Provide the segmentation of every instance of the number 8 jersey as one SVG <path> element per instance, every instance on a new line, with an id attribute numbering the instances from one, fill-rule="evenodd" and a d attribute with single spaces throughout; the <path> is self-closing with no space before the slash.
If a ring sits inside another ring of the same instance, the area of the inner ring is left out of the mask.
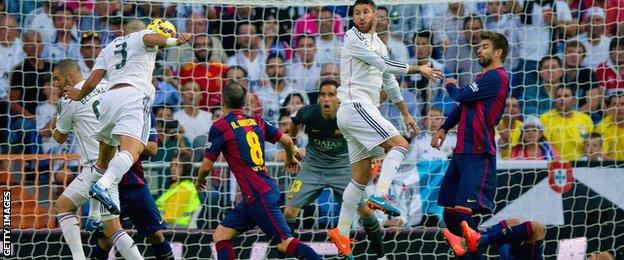
<path id="1" fill-rule="evenodd" d="M 143 37 L 148 34 L 154 34 L 154 30 L 143 30 L 123 36 L 118 37 L 111 42 L 101 51 L 96 60 L 93 70 L 100 69 L 106 70 L 108 84 L 108 88 L 120 83 L 127 83 L 137 88 L 143 93 L 151 96 L 154 92 L 154 88 L 152 84 L 152 75 L 155 65 L 156 56 L 158 49 L 157 47 L 146 47 L 143 41 Z"/>
<path id="2" fill-rule="evenodd" d="M 205 158 L 215 162 L 221 152 L 226 160 L 240 187 L 246 202 L 251 203 L 258 197 L 268 192 L 277 187 L 275 181 L 267 174 L 264 159 L 264 141 L 275 143 L 281 138 L 282 134 L 277 128 L 267 122 L 259 116 L 250 117 L 246 115 L 240 110 L 234 110 L 214 123 L 209 131 L 209 135 L 204 155 Z"/>

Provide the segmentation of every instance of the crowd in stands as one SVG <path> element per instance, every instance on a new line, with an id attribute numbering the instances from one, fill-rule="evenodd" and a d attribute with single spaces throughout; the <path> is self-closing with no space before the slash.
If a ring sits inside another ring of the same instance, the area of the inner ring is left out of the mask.
<path id="1" fill-rule="evenodd" d="M 210 125 L 223 114 L 220 108 L 220 91 L 226 80 L 236 80 L 249 89 L 245 113 L 262 115 L 267 121 L 287 132 L 291 114 L 304 105 L 316 103 L 318 84 L 323 79 L 340 80 L 340 70 L 350 69 L 339 65 L 343 33 L 351 27 L 347 6 L 277 7 L 183 4 L 125 1 L 23 0 L 2 0 L 0 4 L 0 147 L 1 153 L 72 153 L 78 146 L 57 146 L 50 138 L 59 93 L 51 85 L 51 72 L 55 62 L 68 58 L 78 61 L 86 78 L 103 46 L 122 34 L 122 25 L 132 19 L 164 18 L 173 21 L 179 32 L 191 32 L 195 38 L 181 47 L 160 50 L 152 82 L 156 90 L 153 111 L 157 119 L 156 127 L 160 140 L 157 154 L 151 161 L 171 162 L 175 155 L 189 151 L 193 156 L 189 160 L 199 162 Z M 498 157 L 512 160 L 624 160 L 624 0 L 512 1 L 502 1 L 426 4 L 403 4 L 379 7 L 376 31 L 388 47 L 390 58 L 415 64 L 428 65 L 443 70 L 445 77 L 455 77 L 463 87 L 469 84 L 481 73 L 476 52 L 483 29 L 503 33 L 512 46 L 505 65 L 511 76 L 512 92 L 497 130 Z M 441 151 L 429 147 L 431 137 L 455 105 L 443 88 L 442 81 L 428 80 L 418 75 L 398 76 L 406 106 L 420 124 L 423 134 L 411 140 L 410 160 L 445 160 L 451 155 L 455 138 L 451 133 Z M 399 112 L 382 94 L 380 109 L 404 134 L 408 135 Z M 284 158 L 279 146 L 267 146 L 266 161 L 276 161 Z M 297 138 L 299 147 L 305 147 L 306 137 Z M 217 179 L 224 173 L 216 172 L 213 176 Z M 404 223 L 417 224 L 405 219 Z"/>

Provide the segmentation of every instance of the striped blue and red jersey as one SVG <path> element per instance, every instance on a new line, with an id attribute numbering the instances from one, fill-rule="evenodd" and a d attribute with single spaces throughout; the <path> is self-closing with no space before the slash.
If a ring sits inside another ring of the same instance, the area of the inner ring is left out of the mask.
<path id="1" fill-rule="evenodd" d="M 130 188 L 135 188 L 144 186 L 147 182 L 144 175 L 144 169 L 141 161 L 149 159 L 145 155 L 141 155 L 141 157 L 131 167 L 128 172 L 126 172 L 119 183 L 119 189 Z M 156 122 L 155 118 L 152 114 L 151 121 L 151 126 L 149 135 L 148 142 L 153 142 L 158 143 L 159 140 L 155 128 Z"/>
<path id="2" fill-rule="evenodd" d="M 495 135 L 495 127 L 501 119 L 504 109 L 505 104 L 509 91 L 509 78 L 507 72 L 502 68 L 497 68 L 485 72 L 477 76 L 474 82 L 462 88 L 457 87 L 454 83 L 445 85 L 450 97 L 460 104 L 451 112 L 441 128 L 447 131 L 458 124 L 457 144 L 454 153 L 462 154 L 465 153 L 477 154 L 488 153 L 496 156 Z"/>
<path id="3" fill-rule="evenodd" d="M 251 117 L 246 115 L 240 110 L 233 110 L 224 117 L 216 121 L 210 129 L 205 151 L 204 157 L 212 161 L 216 161 L 220 153 L 222 153 L 231 171 L 234 175 L 240 187 L 245 200 L 249 204 L 256 200 L 255 199 L 277 187 L 275 181 L 270 177 L 266 171 L 264 156 L 264 141 L 273 143 L 277 142 L 282 136 L 282 132 L 259 116 L 255 116 Z"/>

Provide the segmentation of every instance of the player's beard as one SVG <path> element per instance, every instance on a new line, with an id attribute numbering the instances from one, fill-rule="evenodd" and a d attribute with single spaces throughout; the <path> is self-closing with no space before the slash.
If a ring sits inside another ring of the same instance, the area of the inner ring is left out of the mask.
<path id="1" fill-rule="evenodd" d="M 479 65 L 483 67 L 484 68 L 488 66 L 492 63 L 492 59 L 487 58 L 483 57 L 478 60 Z"/>
<path id="2" fill-rule="evenodd" d="M 355 25 L 359 31 L 363 33 L 367 33 L 374 29 L 374 20 L 370 19 L 372 20 L 366 24 L 365 27 L 365 28 L 360 27 L 357 23 Z"/>

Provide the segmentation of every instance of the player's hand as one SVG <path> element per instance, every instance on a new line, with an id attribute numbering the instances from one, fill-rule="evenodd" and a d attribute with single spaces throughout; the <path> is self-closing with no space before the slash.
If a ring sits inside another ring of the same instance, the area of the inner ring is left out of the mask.
<path id="1" fill-rule="evenodd" d="M 411 137 L 413 137 L 419 135 L 419 132 L 420 130 L 417 124 L 414 119 L 410 116 L 404 116 L 404 120 L 405 124 L 406 125 Z"/>
<path id="2" fill-rule="evenodd" d="M 454 78 L 450 77 L 449 78 L 445 78 L 444 82 L 444 86 L 445 86 L 449 84 L 453 84 L 457 86 L 458 86 L 458 80 Z"/>
<path id="3" fill-rule="evenodd" d="M 200 192 L 207 188 L 207 183 L 206 178 L 197 178 L 195 182 L 196 189 L 199 193 Z"/>
<path id="4" fill-rule="evenodd" d="M 73 87 L 72 87 L 67 86 L 62 89 L 63 93 L 63 97 L 64 97 L 71 100 L 78 101 L 82 98 L 80 95 L 80 90 L 77 89 Z"/>
<path id="5" fill-rule="evenodd" d="M 444 141 L 446 137 L 446 131 L 443 129 L 439 129 L 434 135 L 432 138 L 431 143 L 431 145 L 433 148 L 440 149 L 440 148 L 444 142 Z"/>
<path id="6" fill-rule="evenodd" d="M 443 75 L 441 70 L 436 68 L 432 68 L 429 66 L 425 65 L 421 65 L 420 67 L 419 65 L 419 74 L 420 74 L 424 77 L 431 80 L 432 79 L 443 79 Z"/>
<path id="7" fill-rule="evenodd" d="M 285 170 L 286 172 L 291 175 L 295 175 L 299 172 L 300 168 L 300 163 L 298 159 L 297 158 L 293 158 L 291 161 L 287 160 L 285 162 L 285 166 L 284 164 Z"/>
<path id="8" fill-rule="evenodd" d="M 190 33 L 180 33 L 177 38 L 177 46 L 183 45 L 184 44 L 188 42 L 192 39 L 192 34 Z"/>

